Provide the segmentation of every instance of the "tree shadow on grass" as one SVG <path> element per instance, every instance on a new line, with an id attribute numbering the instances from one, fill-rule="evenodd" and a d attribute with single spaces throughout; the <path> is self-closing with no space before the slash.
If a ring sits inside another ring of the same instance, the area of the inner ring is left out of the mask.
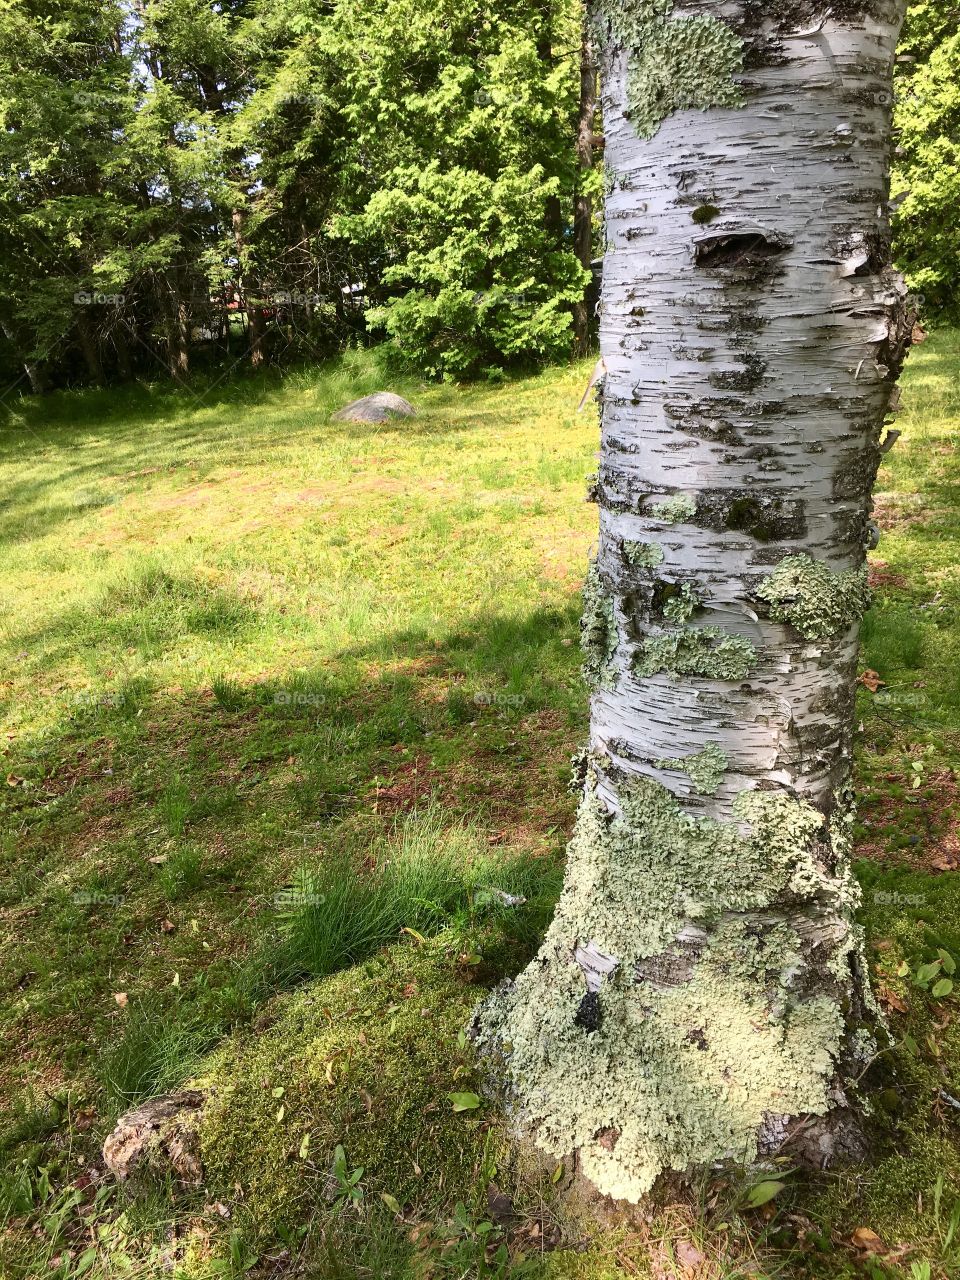
<path id="1" fill-rule="evenodd" d="M 154 935 L 155 917 L 175 908 L 158 904 L 150 886 L 163 873 L 186 899 L 196 892 L 198 905 L 211 883 L 189 866 L 191 846 L 203 861 L 218 849 L 221 910 L 229 879 L 241 897 L 265 892 L 261 857 L 280 861 L 304 848 L 304 832 L 335 844 L 340 825 L 356 821 L 380 827 L 437 796 L 453 820 L 495 818 L 497 845 L 511 845 L 511 825 L 554 828 L 569 808 L 563 777 L 571 747 L 585 731 L 586 694 L 577 683 L 578 652 L 569 642 L 576 630 L 577 602 L 566 610 L 536 610 L 517 618 L 490 613 L 436 642 L 423 631 L 402 630 L 342 653 L 333 663 L 249 682 L 224 671 L 207 687 L 157 691 L 145 679 L 121 682 L 85 694 L 59 694 L 51 727 L 11 742 L 5 770 L 15 781 L 1 798 L 10 837 L 2 846 L 5 905 L 21 913 L 27 933 L 53 901 L 77 892 L 124 901 L 128 920 L 110 925 L 123 959 L 130 958 L 124 936 Z M 185 861 L 182 877 L 151 868 L 148 854 Z M 136 903 L 145 893 L 149 903 L 145 917 Z M 66 926 L 76 925 L 65 898 Z"/>

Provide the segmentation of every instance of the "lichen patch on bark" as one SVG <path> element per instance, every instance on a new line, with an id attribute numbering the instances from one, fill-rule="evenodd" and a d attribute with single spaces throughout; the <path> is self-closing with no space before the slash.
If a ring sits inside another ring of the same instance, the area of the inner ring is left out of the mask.
<path id="1" fill-rule="evenodd" d="M 592 564 L 588 573 L 583 592 L 584 609 L 581 620 L 581 647 L 583 655 L 582 671 L 588 686 L 595 688 L 611 684 L 615 676 L 613 660 L 618 644 L 617 622 L 612 600 L 596 565 Z"/>
<path id="2" fill-rule="evenodd" d="M 659 758 L 653 762 L 656 769 L 677 771 L 687 774 L 698 794 L 711 795 L 717 791 L 728 763 L 728 759 L 725 752 L 715 744 L 709 743 L 703 750 L 680 759 Z"/>
<path id="3" fill-rule="evenodd" d="M 708 626 L 699 628 L 687 628 L 647 636 L 635 654 L 633 662 L 634 673 L 640 677 L 648 677 L 663 671 L 674 676 L 696 675 L 723 680 L 740 680 L 756 666 L 757 654 L 753 644 L 743 636 L 725 632 L 720 627 Z"/>
<path id="4" fill-rule="evenodd" d="M 782 792 L 744 791 L 736 805 L 739 822 L 725 824 L 690 817 L 667 790 L 651 780 L 635 780 L 620 793 L 621 812 L 609 813 L 598 796 L 592 768 L 568 855 L 566 889 L 539 955 L 515 983 L 496 992 L 479 1017 L 479 1043 L 500 1049 L 524 1118 L 539 1145 L 558 1158 L 577 1150 L 585 1174 L 606 1194 L 636 1202 L 663 1172 L 729 1159 L 750 1163 L 773 1119 L 825 1114 L 838 1100 L 836 1074 L 843 1052 L 851 957 L 860 940 L 838 911 L 858 894 L 842 849 L 833 849 L 820 812 Z M 606 960 L 607 976 L 589 993 L 577 952 L 585 946 Z"/>
<path id="5" fill-rule="evenodd" d="M 806 554 L 783 558 L 756 590 L 756 595 L 770 606 L 770 617 L 776 621 L 789 623 L 808 640 L 825 639 L 847 629 L 860 619 L 870 604 L 870 590 L 867 583 L 867 569 L 865 565 L 856 570 L 836 572 L 823 563 Z"/>
<path id="6" fill-rule="evenodd" d="M 743 66 L 743 42 L 725 22 L 706 14 L 683 16 L 674 14 L 674 0 L 605 0 L 595 8 L 595 25 L 608 28 L 628 57 L 627 112 L 638 137 L 651 138 L 665 118 L 682 108 L 736 107 L 741 100 L 736 78 Z"/>

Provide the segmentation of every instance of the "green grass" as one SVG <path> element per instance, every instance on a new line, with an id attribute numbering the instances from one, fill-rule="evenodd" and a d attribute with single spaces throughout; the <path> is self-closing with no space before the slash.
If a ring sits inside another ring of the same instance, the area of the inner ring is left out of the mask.
<path id="1" fill-rule="evenodd" d="M 585 364 L 490 389 L 390 384 L 419 406 L 416 419 L 378 428 L 331 423 L 330 411 L 385 382 L 373 355 L 357 352 L 324 369 L 188 393 L 152 387 L 25 400 L 0 428 L 0 708 L 3 757 L 0 838 L 0 1027 L 16 1050 L 0 1066 L 0 1276 L 70 1276 L 94 1241 L 88 1275 L 391 1277 L 472 1276 L 601 1277 L 672 1274 L 695 1248 L 708 1276 L 895 1276 L 930 1263 L 932 1278 L 957 1272 L 950 1180 L 960 1177 L 957 1112 L 942 1096 L 960 1097 L 956 996 L 934 999 L 913 976 L 943 948 L 960 956 L 960 502 L 960 338 L 944 331 L 910 357 L 899 441 L 881 467 L 876 605 L 865 626 L 863 663 L 884 683 L 858 691 L 861 876 L 876 979 L 900 1041 L 883 1098 L 877 1165 L 859 1176 L 787 1177 L 788 1187 L 764 1212 L 746 1210 L 743 1185 L 716 1178 L 678 1197 L 650 1220 L 603 1233 L 561 1211 L 553 1171 L 515 1162 L 493 1108 L 456 1116 L 446 1095 L 476 1085 L 462 1030 L 478 995 L 525 962 L 551 915 L 573 810 L 568 759 L 586 735 L 586 695 L 578 674 L 579 590 L 597 517 L 582 498 L 597 446 L 594 415 L 573 413 L 589 371 Z M 88 1179 L 104 1135 L 126 1105 L 199 1073 L 219 1086 L 221 1102 L 207 1138 L 209 1185 L 199 1198 L 162 1187 L 133 1199 Z M 334 1149 L 340 1144 L 365 1193 L 359 1211 L 326 1198 Z M 490 1183 L 513 1197 L 511 1223 L 489 1222 Z M 882 1236 L 886 1262 L 850 1242 L 858 1226 Z M 527 900 L 506 908 L 497 889 Z"/>

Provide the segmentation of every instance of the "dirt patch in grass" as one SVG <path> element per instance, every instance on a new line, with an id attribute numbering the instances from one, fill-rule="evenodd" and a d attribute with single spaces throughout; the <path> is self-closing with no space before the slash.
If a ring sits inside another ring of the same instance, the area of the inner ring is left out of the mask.
<path id="1" fill-rule="evenodd" d="M 883 532 L 909 528 L 924 524 L 934 514 L 927 507 L 921 494 L 883 492 L 874 494 L 872 515 L 874 521 Z"/>
<path id="2" fill-rule="evenodd" d="M 418 753 L 415 758 L 401 765 L 392 775 L 385 785 L 378 782 L 374 794 L 374 812 L 385 815 L 407 812 L 430 800 L 439 792 L 441 785 L 441 776 L 432 766 L 431 758 L 423 753 Z"/>
<path id="3" fill-rule="evenodd" d="M 960 785 L 953 769 L 940 769 L 914 789 L 912 775 L 892 772 L 881 775 L 879 783 L 860 799 L 860 824 L 872 834 L 857 844 L 857 855 L 885 865 L 898 866 L 933 874 L 960 868 Z"/>
<path id="4" fill-rule="evenodd" d="M 868 585 L 874 591 L 885 587 L 904 588 L 908 587 L 908 581 L 905 575 L 890 569 L 888 563 L 884 561 L 873 561 L 868 564 Z"/>

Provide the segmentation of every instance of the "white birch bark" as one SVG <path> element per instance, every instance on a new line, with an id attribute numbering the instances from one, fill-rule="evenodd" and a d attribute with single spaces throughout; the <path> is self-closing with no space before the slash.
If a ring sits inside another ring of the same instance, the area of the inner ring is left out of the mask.
<path id="1" fill-rule="evenodd" d="M 585 665 L 594 682 L 584 794 L 557 916 L 537 960 L 482 1014 L 480 1039 L 500 1046 L 520 1109 L 540 1145 L 557 1155 L 578 1151 L 583 1170 L 603 1192 L 636 1200 L 664 1169 L 754 1158 L 785 1145 L 821 1162 L 860 1151 L 853 1081 L 874 1049 L 875 1016 L 854 919 L 858 891 L 848 865 L 852 709 L 872 485 L 911 327 L 902 282 L 890 267 L 887 208 L 892 66 L 903 0 L 853 0 L 815 9 L 806 2 L 610 2 L 594 17 L 603 48 L 602 76 L 608 186 L 601 338 L 603 382 L 599 552 L 586 593 Z M 729 85 L 712 85 L 710 64 L 686 78 L 656 58 L 688 40 L 735 57 L 736 106 L 696 108 L 731 98 Z"/>

